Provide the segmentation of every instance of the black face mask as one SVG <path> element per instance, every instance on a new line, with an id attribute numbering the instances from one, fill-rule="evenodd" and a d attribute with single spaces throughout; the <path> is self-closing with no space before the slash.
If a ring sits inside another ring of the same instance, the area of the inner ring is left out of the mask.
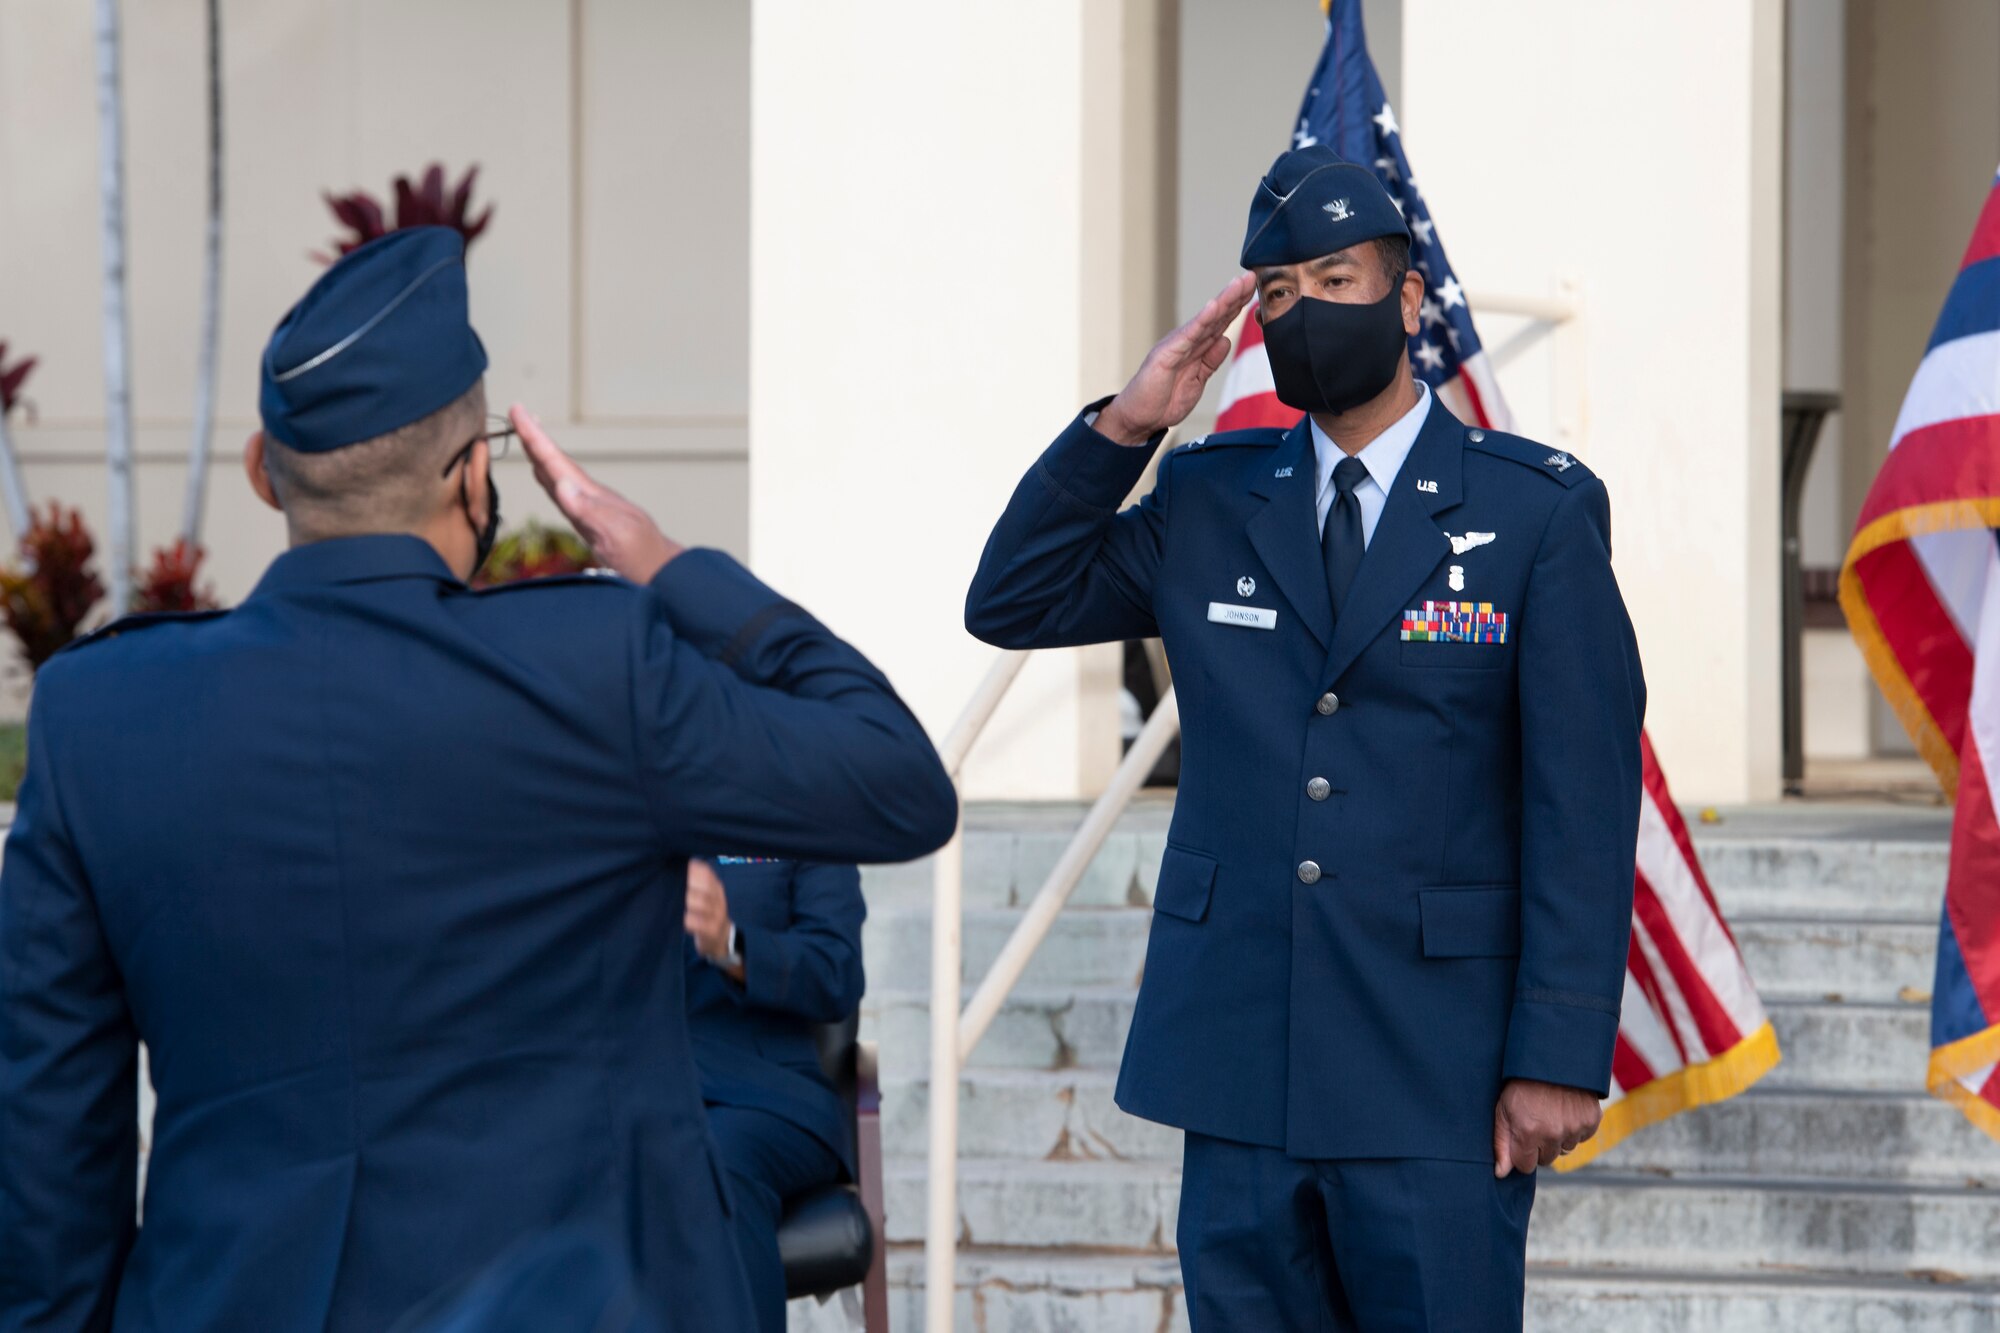
<path id="1" fill-rule="evenodd" d="M 1408 343 L 1401 314 L 1401 282 L 1379 301 L 1371 304 L 1353 304 L 1301 297 L 1284 314 L 1262 325 L 1277 398 L 1289 407 L 1311 413 L 1343 413 L 1380 395 L 1393 380 Z"/>
<path id="2" fill-rule="evenodd" d="M 497 486 L 489 471 L 488 483 L 489 495 L 489 513 L 483 528 L 474 525 L 476 547 L 474 564 L 467 576 L 467 583 L 476 577 L 487 561 L 496 543 L 501 519 L 500 498 Z M 470 526 L 471 522 L 469 500 L 462 481 L 461 498 Z"/>

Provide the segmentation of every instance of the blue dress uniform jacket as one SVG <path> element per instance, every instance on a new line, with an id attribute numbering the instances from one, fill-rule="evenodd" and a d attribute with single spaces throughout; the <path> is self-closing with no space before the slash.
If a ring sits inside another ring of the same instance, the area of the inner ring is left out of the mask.
<path id="1" fill-rule="evenodd" d="M 1173 670 L 1183 728 L 1180 792 L 1158 883 L 1147 961 L 1116 1096 L 1123 1109 L 1146 1118 L 1307 1158 L 1427 1157 L 1491 1163 L 1493 1107 L 1503 1078 L 1524 1077 L 1605 1092 L 1625 973 L 1640 792 L 1639 734 L 1644 695 L 1634 638 L 1611 571 L 1606 489 L 1569 456 L 1499 432 L 1467 430 L 1436 402 L 1394 483 L 1336 626 L 1315 524 L 1311 426 L 1213 435 L 1165 455 L 1150 496 L 1120 513 L 1152 450 L 1115 446 L 1077 418 L 1025 476 L 993 532 L 967 599 L 967 628 L 986 641 L 1013 649 L 1162 636 Z M 1405 613 L 1467 600 L 1508 616 L 1504 643 L 1406 639 Z"/>
<path id="2" fill-rule="evenodd" d="M 724 859 L 716 864 L 746 963 L 742 985 L 703 961 L 688 942 L 688 1018 L 705 1102 L 768 1112 L 807 1131 L 836 1154 L 851 1177 L 856 1167 L 846 1114 L 820 1066 L 815 1025 L 841 1021 L 856 1012 L 865 986 L 860 935 L 866 912 L 858 868 L 851 864 L 823 864 L 784 859 Z"/>
<path id="3" fill-rule="evenodd" d="M 307 545 L 281 556 L 241 608 L 214 617 L 126 625 L 60 655 L 42 670 L 30 715 L 28 772 L 0 874 L 0 1328 L 11 1330 L 374 1330 L 538 1232 L 569 1222 L 622 1238 L 641 1289 L 671 1329 L 726 1330 L 752 1323 L 686 1033 L 682 921 L 687 853 L 711 847 L 864 860 L 914 858 L 950 836 L 956 798 L 922 731 L 874 666 L 718 552 L 688 551 L 645 587 L 588 577 L 470 593 L 420 540 L 379 535 Z M 141 1228 L 134 1229 L 136 1052 L 146 1042 L 158 1096 Z"/>

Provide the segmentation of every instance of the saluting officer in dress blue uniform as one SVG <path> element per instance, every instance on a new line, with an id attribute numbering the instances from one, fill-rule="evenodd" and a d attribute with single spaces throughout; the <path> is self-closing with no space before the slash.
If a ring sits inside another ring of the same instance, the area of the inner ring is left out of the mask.
<path id="1" fill-rule="evenodd" d="M 688 1016 L 703 1096 L 722 1165 L 731 1178 L 736 1236 L 763 1333 L 785 1333 L 786 1283 L 776 1235 L 788 1197 L 854 1177 L 855 1165 L 846 1111 L 821 1068 L 815 1026 L 842 1021 L 856 1013 L 865 987 L 860 935 L 866 914 L 858 867 L 775 858 L 727 856 L 690 862 L 688 893 Z"/>
<path id="2" fill-rule="evenodd" d="M 994 530 L 967 599 L 967 627 L 1010 649 L 1162 636 L 1173 668 L 1183 726 L 1180 796 L 1158 883 L 1147 962 L 1117 1091 L 1124 1110 L 1187 1130 L 1178 1246 L 1196 1329 L 1517 1329 L 1534 1170 L 1592 1133 L 1608 1082 L 1625 969 L 1640 792 L 1641 677 L 1632 631 L 1611 571 L 1606 488 L 1570 456 L 1507 434 L 1465 428 L 1412 377 L 1405 351 L 1423 296 L 1400 215 L 1371 173 L 1315 146 L 1282 155 L 1256 190 L 1238 280 L 1151 353 L 1122 393 L 1080 415 L 1028 471 Z M 1294 428 L 1214 434 L 1168 453 L 1144 502 L 1119 512 L 1164 431 L 1185 417 L 1228 352 L 1227 325 L 1256 290 L 1279 398 L 1310 415 Z"/>
<path id="3" fill-rule="evenodd" d="M 482 383 L 487 358 L 469 323 L 461 242 L 449 229 L 393 233 L 337 262 L 278 326 L 263 357 L 262 430 L 246 452 L 250 483 L 284 512 L 292 541 L 240 608 L 221 614 L 125 620 L 46 664 L 30 710 L 28 770 L 0 877 L 0 1330 L 376 1330 L 527 1238 L 566 1223 L 614 1236 L 664 1327 L 708 1333 L 754 1322 L 686 1030 L 682 912 L 687 854 L 714 847 L 870 861 L 917 857 L 951 835 L 956 798 L 922 730 L 872 664 L 723 554 L 677 547 L 636 507 L 592 480 L 519 407 L 512 414 L 542 484 L 618 577 L 584 577 L 468 591 L 498 521 Z M 142 1225 L 134 1229 L 137 1052 L 145 1041 L 157 1096 Z"/>

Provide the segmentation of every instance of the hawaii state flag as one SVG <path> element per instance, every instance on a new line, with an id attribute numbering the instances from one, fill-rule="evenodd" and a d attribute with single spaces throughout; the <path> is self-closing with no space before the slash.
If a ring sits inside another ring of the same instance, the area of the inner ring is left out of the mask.
<path id="1" fill-rule="evenodd" d="M 1894 427 L 1888 455 L 1864 505 L 1840 576 L 1840 600 L 1854 635 L 1879 685 L 1956 806 L 1933 992 L 1932 1045 L 1927 1081 L 1931 1093 L 1958 1105 L 1975 1124 L 2000 1138 L 2000 823 L 1996 823 L 1994 776 L 2000 769 L 2000 462 L 2000 181 L 1996 179 Z"/>
<path id="2" fill-rule="evenodd" d="M 1754 1083 L 1780 1060 L 1775 1033 L 1710 888 L 1648 738 L 1641 737 L 1644 771 L 1631 944 L 1610 1092 L 1597 1136 L 1556 1164 L 1564 1171 L 1586 1163 L 1634 1131 L 1685 1109 L 1725 1099 Z M 1513 423 L 1478 338 L 1467 299 L 1447 258 L 1404 151 L 1399 126 L 1366 48 L 1359 0 L 1330 0 L 1327 40 L 1291 137 L 1295 147 L 1322 142 L 1352 162 L 1371 164 L 1412 230 L 1412 264 L 1427 280 L 1420 331 L 1409 342 L 1413 369 L 1462 420 L 1504 432 Z M 1242 321 L 1232 362 L 1225 372 L 1217 430 L 1292 426 L 1302 415 L 1278 402 L 1254 306 Z M 1993 972 L 2000 983 L 2000 947 L 1995 948 Z M 2000 1055 L 2000 1028 L 1994 1028 L 1993 1056 Z M 2000 985 L 1990 1012 L 2000 1017 Z M 2000 913 L 1991 919 L 2000 946 Z M 2000 610 L 1990 623 L 2000 632 Z"/>

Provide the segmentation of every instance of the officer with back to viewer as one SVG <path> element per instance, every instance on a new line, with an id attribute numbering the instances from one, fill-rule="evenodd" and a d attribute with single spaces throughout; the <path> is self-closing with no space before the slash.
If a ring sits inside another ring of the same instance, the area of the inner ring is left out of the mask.
<path id="1" fill-rule="evenodd" d="M 1237 280 L 1153 350 L 1122 392 L 1081 414 L 1028 471 L 995 527 L 967 598 L 966 626 L 985 641 L 1016 649 L 1162 636 L 1174 670 L 1183 726 L 1180 788 L 1117 1099 L 1126 1111 L 1187 1130 L 1177 1243 L 1195 1330 L 1519 1329 L 1533 1172 L 1594 1133 L 1617 1030 L 1634 881 L 1644 692 L 1633 634 L 1611 570 L 1606 488 L 1570 456 L 1500 432 L 1464 428 L 1412 375 L 1406 352 L 1424 293 L 1400 214 L 1372 174 L 1315 145 L 1283 154 L 1256 188 Z M 1119 511 L 1165 431 L 1190 413 L 1230 347 L 1224 331 L 1255 292 L 1279 399 L 1308 414 L 1295 428 L 1214 434 L 1168 453 L 1144 502 Z"/>
<path id="2" fill-rule="evenodd" d="M 518 407 L 504 428 L 485 418 L 485 352 L 469 323 L 462 243 L 448 228 L 397 231 L 331 267 L 273 333 L 262 363 L 262 425 L 245 456 L 250 485 L 285 515 L 292 545 L 234 611 L 125 620 L 46 664 L 30 712 L 28 769 L 0 876 L 0 1330 L 205 1330 L 209 1333 L 375 1330 L 560 1223 L 615 1237 L 663 1328 L 708 1332 L 754 1324 L 730 1229 L 728 1187 L 704 1118 L 684 1012 L 682 912 L 687 855 L 708 848 L 861 861 L 912 859 L 944 843 L 956 822 L 955 793 L 922 729 L 869 661 L 721 553 L 677 546 L 637 507 L 590 478 Z M 468 591 L 498 524 L 492 452 L 514 430 L 524 439 L 537 478 L 617 577 L 579 577 Z M 137 1050 L 144 1040 L 158 1097 L 142 1213 L 135 1227 Z"/>

